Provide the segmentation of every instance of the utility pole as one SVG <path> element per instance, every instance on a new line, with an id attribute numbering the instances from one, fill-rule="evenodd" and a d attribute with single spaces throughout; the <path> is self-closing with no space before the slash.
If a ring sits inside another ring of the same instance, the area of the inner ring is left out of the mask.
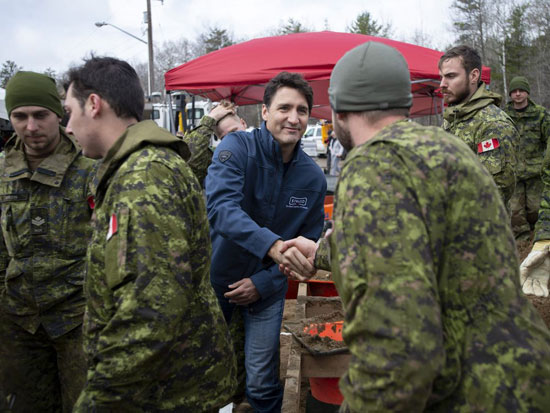
<path id="1" fill-rule="evenodd" d="M 148 40 L 148 69 L 149 74 L 148 85 L 148 89 L 149 99 L 154 89 L 154 65 L 153 46 L 152 25 L 151 4 L 150 0 L 147 0 L 147 24 L 148 30 L 147 28 Z"/>

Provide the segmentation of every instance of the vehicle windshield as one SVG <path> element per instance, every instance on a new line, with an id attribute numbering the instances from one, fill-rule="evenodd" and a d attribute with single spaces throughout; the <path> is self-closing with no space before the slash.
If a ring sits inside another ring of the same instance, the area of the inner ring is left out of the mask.
<path id="1" fill-rule="evenodd" d="M 303 136 L 304 137 L 308 137 L 321 136 L 321 129 L 317 127 L 312 127 L 308 129 Z"/>

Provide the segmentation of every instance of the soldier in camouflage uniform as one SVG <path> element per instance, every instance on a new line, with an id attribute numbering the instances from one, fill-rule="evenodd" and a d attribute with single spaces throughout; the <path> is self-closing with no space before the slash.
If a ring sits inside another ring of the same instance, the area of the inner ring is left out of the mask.
<path id="1" fill-rule="evenodd" d="M 351 149 L 342 170 L 336 192 L 333 233 L 321 241 L 318 250 L 314 243 L 303 239 L 286 243 L 285 259 L 289 265 L 299 256 L 296 246 L 320 268 L 326 265 L 330 253 L 333 277 L 345 307 L 344 339 L 352 354 L 348 372 L 339 382 L 345 401 L 344 411 L 357 412 L 465 412 L 482 411 L 505 412 L 545 412 L 550 404 L 550 333 L 519 289 L 518 267 L 513 235 L 507 219 L 507 213 L 491 176 L 465 144 L 438 128 L 421 126 L 405 118 L 412 103 L 409 74 L 405 60 L 396 50 L 380 43 L 368 42 L 350 51 L 336 65 L 331 76 L 329 92 L 336 134 L 346 148 Z"/>
<path id="2" fill-rule="evenodd" d="M 214 411 L 228 402 L 234 392 L 236 365 L 226 324 L 209 281 L 210 244 L 205 206 L 199 183 L 184 160 L 190 155 L 187 145 L 151 121 L 139 122 L 143 111 L 143 93 L 136 72 L 125 62 L 111 58 L 92 58 L 82 67 L 70 71 L 66 103 L 70 118 L 67 129 L 74 132 L 82 146 L 86 156 L 102 159 L 94 186 L 95 203 L 92 241 L 88 250 L 88 269 L 85 288 L 87 300 L 84 328 L 84 342 L 88 360 L 87 381 L 75 407 L 75 412 L 102 411 L 125 412 L 199 412 Z"/>
<path id="3" fill-rule="evenodd" d="M 197 177 L 199 182 L 203 183 L 212 160 L 213 152 L 210 146 L 210 138 L 213 133 L 221 140 L 227 134 L 231 132 L 245 130 L 247 126 L 243 119 L 237 116 L 235 112 L 235 106 L 228 102 L 222 101 L 207 115 L 203 116 L 198 127 L 182 136 L 191 151 L 191 156 L 187 163 L 191 168 Z"/>
<path id="4" fill-rule="evenodd" d="M 516 174 L 517 181 L 515 191 L 511 200 L 512 228 L 517 239 L 529 239 L 537 221 L 542 189 L 541 173 L 540 171 L 550 132 L 550 115 L 545 108 L 535 103 L 529 98 L 530 86 L 526 78 L 518 76 L 512 79 L 509 86 L 511 100 L 507 105 L 505 111 L 513 120 L 519 132 L 520 138 L 517 148 L 517 154 L 518 162 Z"/>
<path id="5" fill-rule="evenodd" d="M 481 71 L 481 60 L 478 53 L 473 49 L 467 46 L 458 46 L 447 51 L 441 58 L 439 62 L 439 72 L 442 79 L 440 84 L 444 99 L 448 106 L 445 110 L 443 128 L 463 140 L 477 155 L 479 160 L 489 171 L 493 177 L 506 204 L 510 199 L 515 187 L 516 153 L 515 145 L 519 140 L 519 136 L 510 118 L 499 107 L 501 99 L 500 95 L 487 90 L 485 84 L 480 81 Z"/>
<path id="6" fill-rule="evenodd" d="M 81 329 L 85 301 L 83 291 L 86 249 L 91 235 L 90 219 L 91 211 L 87 200 L 95 162 L 82 156 L 80 148 L 74 139 L 60 126 L 63 110 L 54 80 L 44 75 L 31 72 L 19 72 L 9 82 L 6 89 L 6 106 L 16 133 L 5 145 L 5 154 L 0 160 L 0 202 L 1 208 L 0 279 L 0 386 L 9 398 L 13 412 L 70 412 L 84 384 L 86 368 Z"/>

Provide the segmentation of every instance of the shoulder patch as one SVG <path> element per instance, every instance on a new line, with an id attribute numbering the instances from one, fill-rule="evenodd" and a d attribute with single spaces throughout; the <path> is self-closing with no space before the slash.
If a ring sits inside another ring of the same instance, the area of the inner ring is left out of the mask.
<path id="1" fill-rule="evenodd" d="M 496 138 L 492 138 L 479 143 L 478 144 L 478 154 L 493 150 L 499 147 L 500 145 L 499 140 Z"/>
<path id="2" fill-rule="evenodd" d="M 223 163 L 227 161 L 232 156 L 232 152 L 231 152 L 227 150 L 223 150 L 222 152 L 221 150 L 218 156 L 219 161 Z"/>

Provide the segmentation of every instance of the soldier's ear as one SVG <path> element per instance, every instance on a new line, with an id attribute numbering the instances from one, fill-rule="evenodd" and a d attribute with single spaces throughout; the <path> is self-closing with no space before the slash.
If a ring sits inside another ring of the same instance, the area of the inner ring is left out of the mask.
<path id="1" fill-rule="evenodd" d="M 96 116 L 103 114 L 107 110 L 112 110 L 108 102 L 99 95 L 94 93 L 90 94 L 86 103 L 86 106 L 90 109 L 90 113 L 93 118 L 98 117 Z"/>
<path id="2" fill-rule="evenodd" d="M 101 109 L 102 100 L 100 96 L 94 93 L 91 93 L 88 97 L 86 102 L 85 107 L 89 109 L 91 116 L 95 118 L 99 113 L 100 113 Z"/>
<path id="3" fill-rule="evenodd" d="M 471 83 L 477 85 L 480 80 L 480 70 L 477 68 L 473 69 L 472 69 L 469 75 L 470 84 Z"/>

